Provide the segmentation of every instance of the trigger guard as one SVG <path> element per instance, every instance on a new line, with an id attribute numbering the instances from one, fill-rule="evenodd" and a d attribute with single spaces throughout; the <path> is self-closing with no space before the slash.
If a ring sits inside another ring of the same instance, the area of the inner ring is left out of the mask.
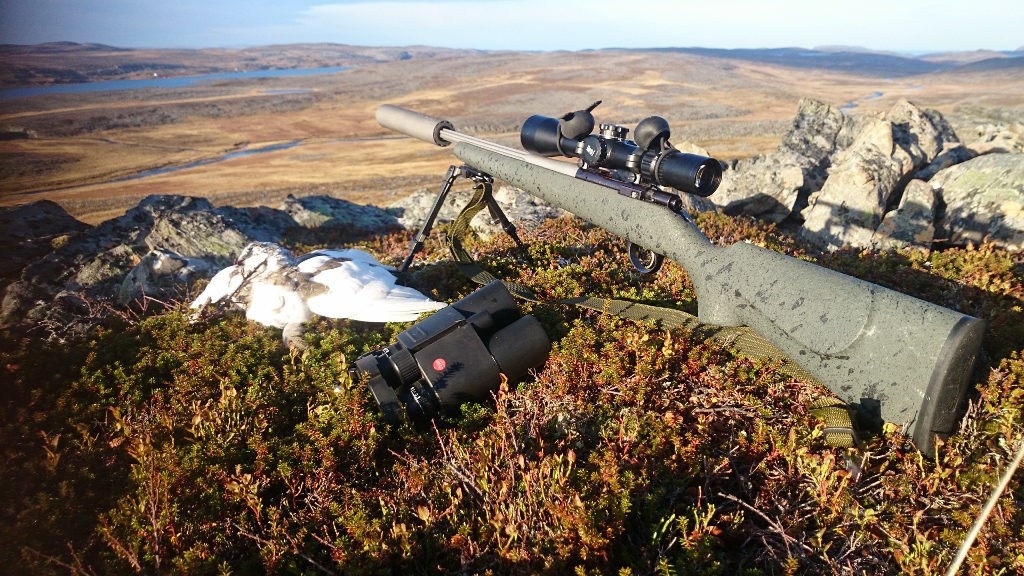
<path id="1" fill-rule="evenodd" d="M 640 253 L 643 248 L 631 242 L 628 242 L 628 253 L 630 262 L 633 266 L 640 274 L 647 275 L 653 274 L 660 270 L 664 260 L 664 256 L 652 251 L 648 251 L 651 257 L 645 260 L 641 258 Z"/>

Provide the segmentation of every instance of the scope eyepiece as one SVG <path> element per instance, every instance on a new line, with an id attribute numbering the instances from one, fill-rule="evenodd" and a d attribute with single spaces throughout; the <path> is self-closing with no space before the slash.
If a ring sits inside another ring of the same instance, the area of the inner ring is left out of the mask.
<path id="1" fill-rule="evenodd" d="M 534 115 L 527 119 L 522 126 L 520 136 L 521 144 L 525 150 L 546 157 L 564 155 L 559 146 L 559 119 L 538 115 Z"/>

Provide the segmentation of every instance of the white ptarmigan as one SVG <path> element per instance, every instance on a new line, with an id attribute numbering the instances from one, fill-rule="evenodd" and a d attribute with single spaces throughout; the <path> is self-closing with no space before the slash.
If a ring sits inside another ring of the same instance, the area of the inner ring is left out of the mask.
<path id="1" fill-rule="evenodd" d="M 300 325 L 308 321 L 314 314 L 334 318 L 345 318 L 369 322 L 394 322 L 415 320 L 421 313 L 444 308 L 447 304 L 434 301 L 414 289 L 397 285 L 391 267 L 382 265 L 371 254 L 355 249 L 314 251 L 295 260 L 286 249 L 272 243 L 256 242 L 245 247 L 234 265 L 223 269 L 213 277 L 207 287 L 192 304 L 192 309 L 227 300 L 246 311 L 247 318 L 265 325 L 283 328 L 286 341 L 292 335 L 301 334 Z"/>

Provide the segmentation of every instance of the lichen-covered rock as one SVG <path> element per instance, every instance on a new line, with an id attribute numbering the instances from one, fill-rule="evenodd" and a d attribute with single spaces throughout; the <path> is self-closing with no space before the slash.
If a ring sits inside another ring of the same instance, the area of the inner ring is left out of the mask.
<path id="1" fill-rule="evenodd" d="M 833 249 L 847 245 L 867 246 L 884 213 L 891 194 L 903 176 L 903 163 L 893 156 L 895 147 L 892 122 L 879 118 L 861 133 L 853 144 L 842 153 L 819 194 L 811 200 L 800 235 L 804 239 Z"/>
<path id="2" fill-rule="evenodd" d="M 723 173 L 722 183 L 710 199 L 727 214 L 732 215 L 744 214 L 777 223 L 789 216 L 804 185 L 804 161 L 800 156 L 789 153 L 777 152 L 764 157 L 737 162 L 736 169 Z"/>
<path id="3" fill-rule="evenodd" d="M 901 161 L 904 175 L 927 165 L 944 149 L 944 132 L 955 135 L 948 126 L 936 127 L 929 115 L 905 99 L 901 99 L 885 114 L 885 119 L 893 125 L 893 139 L 898 148 L 893 151 Z"/>
<path id="4" fill-rule="evenodd" d="M 922 180 L 914 179 L 906 186 L 898 208 L 886 214 L 871 239 L 872 247 L 879 250 L 884 249 L 914 248 L 926 251 L 930 251 L 935 231 L 934 221 L 935 219 L 936 195 L 932 186 Z"/>
<path id="5" fill-rule="evenodd" d="M 0 253 L 4 254 L 0 260 L 0 282 L 12 277 L 16 277 L 28 263 L 45 255 L 77 233 L 87 230 L 90 226 L 75 219 L 56 203 L 48 200 L 44 200 L 17 206 L 0 208 Z"/>
<path id="6" fill-rule="evenodd" d="M 102 316 L 102 303 L 114 301 L 127 274 L 155 244 L 161 243 L 161 231 L 168 232 L 165 249 L 176 253 L 196 242 L 182 242 L 183 236 L 169 223 L 161 226 L 160 222 L 202 222 L 203 226 L 186 224 L 191 229 L 211 230 L 208 226 L 218 222 L 212 205 L 206 199 L 176 196 L 149 196 L 122 216 L 102 223 L 77 235 L 56 250 L 25 267 L 19 280 L 7 288 L 0 312 L 0 326 L 25 328 L 41 327 L 53 335 L 69 335 L 79 328 L 90 325 L 88 321 L 76 322 L 69 325 L 65 320 L 68 316 L 79 318 L 81 310 L 88 309 L 93 326 Z M 66 294 L 65 298 L 57 298 L 57 294 Z M 83 309 L 81 302 L 90 304 Z"/>
<path id="7" fill-rule="evenodd" d="M 937 233 L 954 245 L 977 244 L 988 241 L 999 247 L 1015 251 L 1024 250 L 1024 154 L 992 154 L 981 156 L 939 172 L 930 182 L 940 196 L 945 205 L 944 213 L 940 215 Z"/>
<path id="8" fill-rule="evenodd" d="M 223 216 L 212 210 L 191 210 L 186 212 L 166 211 L 155 215 L 151 229 L 144 239 L 145 246 L 152 250 L 162 250 L 188 257 L 205 257 L 221 265 L 229 264 L 250 241 L 250 237 L 238 223 L 226 222 Z"/>
<path id="9" fill-rule="evenodd" d="M 553 206 L 534 196 L 514 187 L 504 186 L 493 192 L 493 197 L 511 223 L 517 226 L 534 226 L 546 219 L 556 218 L 565 214 L 564 210 Z M 388 206 L 387 210 L 396 217 L 401 226 L 413 230 L 419 230 L 425 221 L 437 197 L 437 193 L 426 189 L 422 189 Z M 469 201 L 473 193 L 472 189 L 453 189 L 447 196 L 435 220 L 435 224 L 446 223 L 453 221 Z M 501 226 L 498 220 L 492 218 L 489 212 L 486 208 L 478 213 L 470 223 L 471 228 L 484 239 L 490 238 L 502 232 Z"/>
<path id="10" fill-rule="evenodd" d="M 821 102 L 805 98 L 800 100 L 792 126 L 782 139 L 779 150 L 787 150 L 802 155 L 817 165 L 832 155 L 836 148 L 836 140 L 846 123 L 845 117 L 838 109 Z"/>
<path id="11" fill-rule="evenodd" d="M 821 102 L 802 98 L 790 129 L 784 136 L 777 150 L 762 158 L 737 162 L 735 169 L 724 173 L 721 187 L 711 198 L 726 214 L 745 214 L 773 222 L 780 222 L 789 216 L 801 200 L 822 187 L 839 134 L 848 123 L 839 110 Z"/>
<path id="12" fill-rule="evenodd" d="M 975 138 L 966 146 L 976 155 L 1004 153 L 1019 153 L 1024 152 L 1024 125 L 1018 124 L 1002 124 L 986 124 L 977 127 Z"/>
<path id="13" fill-rule="evenodd" d="M 299 198 L 289 195 L 280 206 L 280 211 L 292 219 L 294 225 L 310 228 L 326 226 L 331 227 L 340 227 L 379 231 L 397 227 L 398 221 L 393 215 L 382 209 L 368 205 L 361 205 L 328 196 L 311 196 Z"/>
<path id="14" fill-rule="evenodd" d="M 865 247 L 871 245 L 874 234 L 887 210 L 901 198 L 903 188 L 918 171 L 937 159 L 948 145 L 955 146 L 956 135 L 944 120 L 937 122 L 942 116 L 934 111 L 924 112 L 906 100 L 900 100 L 892 109 L 864 126 L 849 148 L 837 154 L 827 180 L 819 193 L 810 199 L 800 234 L 805 240 L 832 249 L 847 246 Z"/>

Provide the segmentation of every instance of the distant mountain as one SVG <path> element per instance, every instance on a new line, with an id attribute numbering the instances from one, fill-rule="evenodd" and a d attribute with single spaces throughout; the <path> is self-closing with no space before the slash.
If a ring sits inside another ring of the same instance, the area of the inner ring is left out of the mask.
<path id="1" fill-rule="evenodd" d="M 83 44 L 65 41 L 29 45 L 7 44 L 0 44 L 0 54 L 8 55 L 23 54 L 55 54 L 85 52 L 120 52 L 131 51 L 131 49 L 115 47 L 103 44 L 87 43 Z"/>
<path id="2" fill-rule="evenodd" d="M 963 65 L 990 59 L 1012 57 L 1015 53 L 986 50 L 975 50 L 977 51 L 957 52 L 935 53 L 926 54 L 918 57 L 919 59 L 931 62 L 942 63 L 946 63 L 956 65 Z"/>
<path id="3" fill-rule="evenodd" d="M 0 85 L 7 87 L 87 82 L 159 76 L 190 76 L 249 70 L 337 67 L 359 67 L 381 62 L 463 56 L 483 53 L 487 51 L 418 46 L 396 47 L 368 47 L 321 43 L 260 46 L 241 49 L 170 49 L 136 50 L 97 44 L 83 44 L 71 42 L 52 42 L 38 45 L 0 44 Z M 928 54 L 918 57 L 851 46 L 821 46 L 813 49 L 795 47 L 762 49 L 719 49 L 692 47 L 624 49 L 629 52 L 648 53 L 682 53 L 711 58 L 756 62 L 788 67 L 835 71 L 884 78 L 902 77 L 948 71 L 980 71 L 1024 68 L 1024 51 L 982 51 Z"/>
<path id="4" fill-rule="evenodd" d="M 1024 54 L 1014 57 L 1006 56 L 1007 57 L 992 58 L 970 63 L 957 68 L 957 70 L 970 71 L 979 71 L 1024 68 Z"/>
<path id="5" fill-rule="evenodd" d="M 813 51 L 832 53 L 838 52 L 857 53 L 878 54 L 901 57 L 906 57 L 906 54 L 890 51 L 875 50 L 859 46 L 833 45 L 826 45 L 824 46 L 816 46 L 811 49 Z"/>
<path id="6" fill-rule="evenodd" d="M 911 57 L 877 52 L 829 52 L 818 50 L 798 48 L 746 49 L 670 48 L 650 48 L 633 50 L 639 52 L 665 52 L 686 53 L 709 57 L 751 61 L 800 68 L 822 69 L 883 77 L 909 76 L 943 71 L 956 67 L 952 64 L 941 62 L 930 62 Z"/>

